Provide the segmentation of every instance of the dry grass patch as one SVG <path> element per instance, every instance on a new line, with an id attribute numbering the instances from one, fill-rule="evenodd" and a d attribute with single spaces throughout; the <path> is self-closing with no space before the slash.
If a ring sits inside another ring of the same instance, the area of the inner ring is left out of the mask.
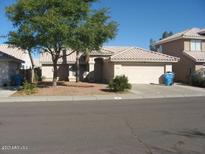
<path id="1" fill-rule="evenodd" d="M 117 94 L 114 92 L 112 92 L 108 89 L 106 84 L 87 83 L 83 82 L 75 83 L 77 82 L 58 82 L 58 86 L 56 87 L 52 87 L 52 82 L 39 82 L 37 85 L 37 89 L 36 93 L 29 95 L 32 96 L 74 96 L 97 95 L 108 95 Z M 14 95 L 11 96 L 24 96 L 26 95 L 22 90 L 18 90 Z"/>

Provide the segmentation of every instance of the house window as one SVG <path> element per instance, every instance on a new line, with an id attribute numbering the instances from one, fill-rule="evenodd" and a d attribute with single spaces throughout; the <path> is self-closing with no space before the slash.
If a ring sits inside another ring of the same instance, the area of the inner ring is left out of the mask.
<path id="1" fill-rule="evenodd" d="M 163 52 L 163 48 L 161 44 L 158 49 L 158 52 L 162 53 Z"/>
<path id="2" fill-rule="evenodd" d="M 191 51 L 201 51 L 201 40 L 191 40 Z"/>

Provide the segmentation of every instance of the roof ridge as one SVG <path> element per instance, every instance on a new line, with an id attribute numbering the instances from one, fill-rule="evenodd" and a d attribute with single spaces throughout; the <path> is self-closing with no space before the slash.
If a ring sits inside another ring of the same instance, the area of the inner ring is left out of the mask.
<path id="1" fill-rule="evenodd" d="M 185 33 L 189 32 L 191 30 L 195 28 L 189 28 L 180 32 L 177 32 L 170 36 L 160 40 L 156 41 L 155 45 L 156 44 L 159 44 L 165 42 L 163 41 L 168 41 L 172 39 L 175 39 L 179 37 L 183 37 Z"/>
<path id="2" fill-rule="evenodd" d="M 125 52 L 135 48 L 136 47 L 132 47 L 128 48 L 117 53 L 110 57 L 111 59 Z"/>
<path id="3" fill-rule="evenodd" d="M 175 58 L 180 59 L 177 57 L 165 54 L 159 52 L 153 51 L 151 51 L 151 53 L 159 55 L 164 56 L 171 58 Z"/>
<path id="4" fill-rule="evenodd" d="M 143 51 L 144 52 L 148 52 L 159 55 L 164 56 L 171 58 L 177 58 L 180 59 L 177 57 L 165 54 L 159 52 L 153 51 L 146 49 L 138 47 L 134 47 L 137 49 L 139 49 Z"/>

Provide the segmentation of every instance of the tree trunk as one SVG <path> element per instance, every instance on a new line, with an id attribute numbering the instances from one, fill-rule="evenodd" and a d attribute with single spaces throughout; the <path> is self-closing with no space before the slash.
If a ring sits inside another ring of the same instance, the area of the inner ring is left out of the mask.
<path id="1" fill-rule="evenodd" d="M 79 82 L 80 68 L 80 66 L 79 57 L 80 59 L 79 55 L 79 51 L 77 51 L 76 54 L 76 82 Z"/>
<path id="2" fill-rule="evenodd" d="M 53 65 L 53 87 L 56 87 L 57 85 L 57 79 L 58 73 L 57 66 L 57 62 L 54 62 Z"/>
<path id="3" fill-rule="evenodd" d="M 29 57 L 31 62 L 32 67 L 31 68 L 31 83 L 35 82 L 34 81 L 34 64 L 31 52 L 31 50 L 28 50 Z"/>
<path id="4" fill-rule="evenodd" d="M 34 77 L 35 79 L 34 75 L 35 77 L 34 67 L 32 65 L 31 72 L 31 83 L 34 83 Z"/>

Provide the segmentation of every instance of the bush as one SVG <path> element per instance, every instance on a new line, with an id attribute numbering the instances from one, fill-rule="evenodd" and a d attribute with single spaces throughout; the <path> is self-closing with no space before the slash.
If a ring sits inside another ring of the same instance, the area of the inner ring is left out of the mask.
<path id="1" fill-rule="evenodd" d="M 108 88 L 116 92 L 120 91 L 124 91 L 128 89 L 131 89 L 131 84 L 128 83 L 128 79 L 127 77 L 123 75 L 124 76 L 117 76 L 112 80 L 109 82 Z"/>
<path id="2" fill-rule="evenodd" d="M 37 91 L 37 87 L 36 84 L 30 83 L 28 83 L 27 81 L 23 83 L 23 90 L 26 95 L 30 95 L 36 92 Z"/>
<path id="3" fill-rule="evenodd" d="M 205 87 L 205 77 L 201 71 L 196 71 L 191 77 L 191 82 L 193 86 Z"/>

